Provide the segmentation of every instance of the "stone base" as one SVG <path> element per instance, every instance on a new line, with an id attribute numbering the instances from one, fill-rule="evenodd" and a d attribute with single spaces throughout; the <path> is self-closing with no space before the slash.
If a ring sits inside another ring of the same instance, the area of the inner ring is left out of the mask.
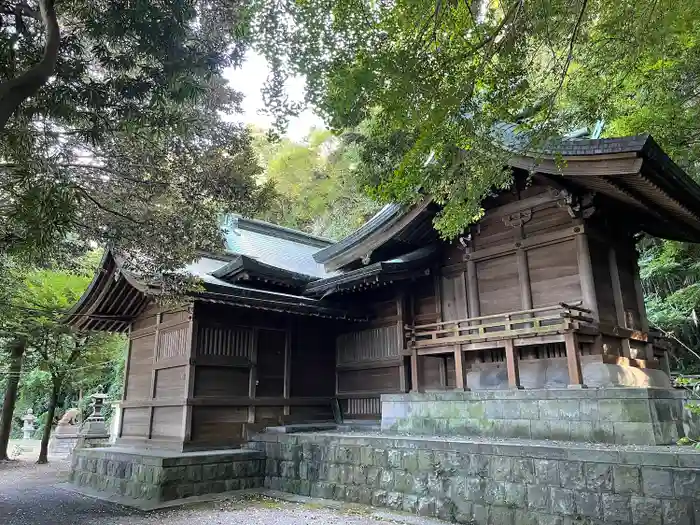
<path id="1" fill-rule="evenodd" d="M 668 389 L 606 388 L 472 391 L 468 392 L 457 391 L 382 395 L 382 431 L 416 434 L 544 439 L 598 443 L 652 445 L 675 444 L 684 434 L 682 392 Z"/>
<path id="2" fill-rule="evenodd" d="M 78 442 L 79 436 L 77 434 L 69 434 L 65 433 L 61 434 L 54 433 L 49 442 L 49 449 L 48 451 L 51 456 L 69 457 L 76 446 Z"/>
<path id="3" fill-rule="evenodd" d="M 547 442 L 527 440 L 446 439 L 427 437 L 406 437 L 323 432 L 310 434 L 259 434 L 249 446 L 266 453 L 265 488 L 307 496 L 373 505 L 469 525 L 521 525 L 548 524 L 615 525 L 697 524 L 696 516 L 700 516 L 700 451 L 677 447 L 618 446 Z"/>
<path id="4" fill-rule="evenodd" d="M 627 366 L 602 362 L 602 357 L 598 355 L 581 357 L 583 380 L 587 386 L 606 388 L 612 387 L 661 388 L 671 388 L 669 376 L 662 370 Z M 548 358 L 548 359 L 519 360 L 519 368 L 521 384 L 525 389 L 566 388 L 569 382 L 568 370 L 566 358 Z M 508 377 L 505 363 L 483 363 L 473 366 L 467 373 L 466 381 L 470 390 L 491 390 L 508 388 Z"/>
<path id="5" fill-rule="evenodd" d="M 110 447 L 106 448 L 81 448 L 74 450 L 69 478 L 69 482 L 78 488 L 87 489 L 92 494 L 109 499 L 118 498 L 120 502 L 142 508 L 145 504 L 154 507 L 162 503 L 230 491 L 262 487 L 263 463 L 263 454 L 253 450 L 241 449 L 211 452 L 174 453 L 166 451 L 142 451 L 124 448 Z"/>

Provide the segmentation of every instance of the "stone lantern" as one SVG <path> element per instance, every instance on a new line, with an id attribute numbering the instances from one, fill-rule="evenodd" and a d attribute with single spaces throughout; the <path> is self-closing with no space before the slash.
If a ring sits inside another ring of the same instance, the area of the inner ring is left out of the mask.
<path id="1" fill-rule="evenodd" d="M 22 428 L 23 432 L 23 439 L 27 440 L 31 438 L 33 433 L 35 429 L 34 424 L 36 418 L 33 414 L 33 410 L 30 408 L 28 408 L 26 414 L 22 418 L 24 423 Z"/>

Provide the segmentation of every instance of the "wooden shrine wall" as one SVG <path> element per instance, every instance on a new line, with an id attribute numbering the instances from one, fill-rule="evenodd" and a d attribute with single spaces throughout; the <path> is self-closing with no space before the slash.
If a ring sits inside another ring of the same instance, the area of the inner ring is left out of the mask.
<path id="1" fill-rule="evenodd" d="M 362 297 L 362 307 L 369 309 L 368 314 L 372 317 L 372 322 L 361 326 L 350 326 L 336 338 L 336 395 L 341 401 L 341 407 L 346 418 L 379 418 L 381 410 L 379 397 L 381 393 L 404 392 L 406 375 L 403 352 L 404 346 L 405 298 L 399 287 L 388 287 L 364 293 Z"/>
<path id="2" fill-rule="evenodd" d="M 149 440 L 160 443 L 166 446 L 182 442 L 184 435 L 185 400 L 187 391 L 188 365 L 192 327 L 191 311 L 187 308 L 163 311 L 152 304 L 132 325 L 129 335 L 129 350 L 125 375 L 125 387 L 120 437 L 126 440 L 138 441 Z"/>
<path id="3" fill-rule="evenodd" d="M 264 426 L 286 423 L 333 419 L 331 400 L 335 389 L 334 321 L 210 305 L 198 304 L 188 309 L 163 312 L 153 305 L 132 324 L 126 377 L 120 438 L 121 442 L 187 450 L 224 448 L 238 445 L 246 440 L 248 435 Z"/>

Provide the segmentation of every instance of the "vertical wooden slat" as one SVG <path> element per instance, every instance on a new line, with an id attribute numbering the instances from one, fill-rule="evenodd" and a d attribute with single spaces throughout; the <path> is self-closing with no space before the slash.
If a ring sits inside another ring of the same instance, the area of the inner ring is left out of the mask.
<path id="1" fill-rule="evenodd" d="M 512 339 L 505 339 L 505 354 L 509 387 L 515 389 L 521 389 L 522 387 L 520 381 L 518 357 Z"/>
<path id="2" fill-rule="evenodd" d="M 566 354 L 569 377 L 569 387 L 586 387 L 583 383 L 583 379 L 580 361 L 580 356 L 578 346 L 578 339 L 576 333 L 571 331 L 565 333 L 565 338 Z"/>

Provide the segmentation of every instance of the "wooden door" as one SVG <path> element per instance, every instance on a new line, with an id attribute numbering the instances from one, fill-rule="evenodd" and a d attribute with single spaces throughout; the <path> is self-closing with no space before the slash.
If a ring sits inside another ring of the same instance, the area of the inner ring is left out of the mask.
<path id="1" fill-rule="evenodd" d="M 260 329 L 258 334 L 257 347 L 257 378 L 256 397 L 282 397 L 284 393 L 284 358 L 286 338 L 286 332 L 279 330 Z"/>

